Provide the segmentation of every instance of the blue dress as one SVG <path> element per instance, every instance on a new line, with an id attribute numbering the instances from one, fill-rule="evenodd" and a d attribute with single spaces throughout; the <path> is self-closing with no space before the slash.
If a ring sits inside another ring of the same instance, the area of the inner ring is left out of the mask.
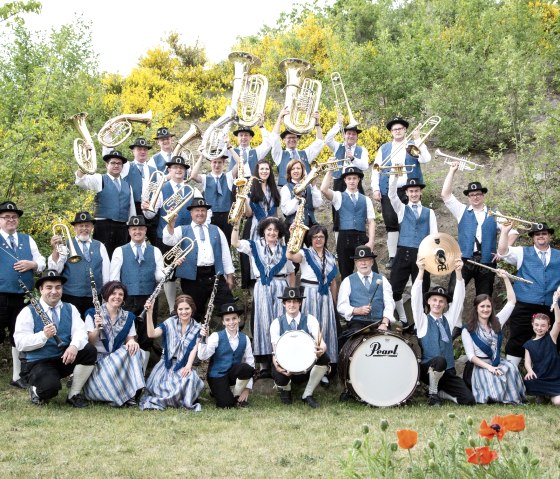
<path id="1" fill-rule="evenodd" d="M 527 341 L 523 346 L 530 354 L 532 365 L 537 378 L 525 381 L 527 393 L 531 395 L 554 396 L 560 395 L 560 357 L 557 348 L 549 333 L 548 333 L 540 339 Z"/>

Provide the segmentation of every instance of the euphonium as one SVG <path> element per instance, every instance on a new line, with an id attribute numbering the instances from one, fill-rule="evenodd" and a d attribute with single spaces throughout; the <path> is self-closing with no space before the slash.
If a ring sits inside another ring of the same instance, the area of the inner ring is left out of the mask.
<path id="1" fill-rule="evenodd" d="M 176 145 L 172 153 L 172 157 L 181 156 L 188 160 L 192 158 L 192 154 L 190 150 L 185 146 L 192 141 L 202 136 L 200 129 L 197 125 L 193 123 L 187 132 L 178 140 Z"/>
<path id="2" fill-rule="evenodd" d="M 129 122 L 140 122 L 150 124 L 152 119 L 152 110 L 142 114 L 125 114 L 117 116 L 107 121 L 99 131 L 97 135 L 99 142 L 104 146 L 110 148 L 115 148 L 126 140 L 132 132 L 132 126 Z"/>
<path id="3" fill-rule="evenodd" d="M 294 254 L 298 252 L 301 248 L 306 234 L 309 229 L 304 222 L 304 218 L 306 198 L 300 197 L 299 200 L 300 203 L 296 212 L 295 217 L 293 223 L 293 227 L 290 228 L 290 238 L 288 242 L 287 249 L 290 252 Z"/>
<path id="4" fill-rule="evenodd" d="M 318 110 L 322 88 L 320 81 L 308 78 L 305 75 L 311 75 L 313 71 L 311 64 L 303 60 L 294 58 L 289 58 L 284 60 L 280 64 L 280 69 L 285 72 L 287 80 L 285 90 L 285 101 L 284 106 L 289 108 L 290 113 L 284 117 L 284 123 L 287 129 L 296 134 L 302 135 L 311 132 L 315 126 L 316 121 L 312 114 Z"/>
<path id="5" fill-rule="evenodd" d="M 251 176 L 247 181 L 245 178 L 237 179 L 236 181 L 237 191 L 235 200 L 232 205 L 229 212 L 228 217 L 228 223 L 234 225 L 238 224 L 241 220 L 245 212 L 245 201 L 248 197 L 252 185 L 255 180 L 260 181 L 257 177 Z"/>
<path id="6" fill-rule="evenodd" d="M 192 199 L 194 195 L 194 189 L 187 184 L 184 184 L 176 193 L 171 196 L 163 203 L 162 208 L 167 214 L 161 218 L 168 223 L 177 216 L 181 209 Z M 188 193 L 183 198 L 182 193 L 188 190 Z"/>
<path id="7" fill-rule="evenodd" d="M 260 115 L 264 113 L 265 106 L 268 88 L 268 80 L 263 74 L 255 74 L 249 75 L 245 74 L 243 85 L 241 90 L 237 112 L 239 125 L 251 128 L 259 122 Z M 247 71 L 250 66 L 260 67 L 261 63 L 260 59 L 245 52 L 233 52 L 228 57 L 230 61 L 235 61 L 239 62 L 248 61 Z"/>
<path id="8" fill-rule="evenodd" d="M 70 234 L 69 227 L 62 223 L 58 223 L 54 224 L 52 228 L 53 234 L 61 237 L 61 243 L 57 244 L 56 248 L 59 255 L 67 256 L 67 261 L 71 263 L 75 263 L 80 262 L 82 258 L 77 252 L 72 241 Z"/>
<path id="9" fill-rule="evenodd" d="M 156 170 L 150 175 L 149 182 L 144 192 L 143 191 L 142 199 L 149 202 L 148 210 L 155 213 L 157 201 L 163 187 L 166 181 L 166 176 L 160 171 Z"/>
<path id="10" fill-rule="evenodd" d="M 91 135 L 87 127 L 85 120 L 87 116 L 87 112 L 82 112 L 74 115 L 69 119 L 82 137 L 74 139 L 74 155 L 79 168 L 83 173 L 92 175 L 97 171 L 96 152 Z M 89 149 L 84 145 L 89 145 Z"/>

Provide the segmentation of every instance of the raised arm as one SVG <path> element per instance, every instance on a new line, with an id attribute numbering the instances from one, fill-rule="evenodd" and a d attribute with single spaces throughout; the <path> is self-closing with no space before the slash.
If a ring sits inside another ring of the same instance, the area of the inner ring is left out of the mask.
<path id="1" fill-rule="evenodd" d="M 332 171 L 330 170 L 328 171 L 327 171 L 322 181 L 320 190 L 326 198 L 330 201 L 332 201 L 334 193 L 334 191 L 330 188 L 332 175 Z"/>
<path id="2" fill-rule="evenodd" d="M 444 202 L 451 199 L 454 176 L 459 166 L 459 162 L 454 161 L 456 162 L 452 162 L 442 188 L 441 196 Z"/>

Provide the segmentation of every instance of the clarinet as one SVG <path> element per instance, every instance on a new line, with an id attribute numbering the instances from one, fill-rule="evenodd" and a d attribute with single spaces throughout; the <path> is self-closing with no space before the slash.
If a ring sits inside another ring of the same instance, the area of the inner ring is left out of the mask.
<path id="1" fill-rule="evenodd" d="M 209 326 L 212 316 L 214 308 L 214 304 L 215 296 L 217 292 L 220 275 L 215 275 L 213 287 L 210 298 L 208 304 L 203 326 L 206 330 L 207 334 L 206 336 L 202 338 L 201 343 L 205 344 L 210 332 L 209 330 Z"/>
<path id="2" fill-rule="evenodd" d="M 95 279 L 94 274 L 91 268 L 89 268 L 90 283 L 91 287 L 92 296 L 92 300 L 96 314 L 102 318 L 102 308 L 100 304 L 96 287 Z M 104 339 L 104 333 L 103 326 L 101 325 L 96 327 L 99 335 L 100 340 Z"/>
<path id="3" fill-rule="evenodd" d="M 153 305 L 160 292 L 164 285 L 170 278 L 174 268 L 171 264 L 164 271 L 164 276 L 157 284 L 154 290 L 147 300 L 149 302 Z M 147 310 L 144 308 L 141 313 L 137 317 L 137 321 L 143 322 L 146 316 Z"/>
<path id="4" fill-rule="evenodd" d="M 43 324 L 46 326 L 52 324 L 53 324 L 51 320 L 43 309 L 40 304 L 34 296 L 32 292 L 27 288 L 24 282 L 20 279 L 18 279 L 18 283 L 23 290 L 25 295 L 29 300 L 32 306 L 41 319 Z M 65 347 L 63 341 L 55 334 L 53 337 L 56 342 L 59 348 Z"/>

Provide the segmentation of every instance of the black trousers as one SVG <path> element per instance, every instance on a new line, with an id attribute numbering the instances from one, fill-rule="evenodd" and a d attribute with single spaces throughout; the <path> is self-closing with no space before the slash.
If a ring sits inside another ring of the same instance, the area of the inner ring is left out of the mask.
<path id="1" fill-rule="evenodd" d="M 67 365 L 63 364 L 61 357 L 64 352 L 61 350 L 60 357 L 52 358 L 30 362 L 22 361 L 22 372 L 21 376 L 31 385 L 36 387 L 37 395 L 42 399 L 47 401 L 57 395 L 58 391 L 62 389 L 61 378 L 71 375 L 76 365 L 95 365 L 97 358 L 97 351 L 95 347 L 88 342 L 85 347 L 78 353 L 74 362 Z"/>
<path id="2" fill-rule="evenodd" d="M 336 250 L 338 258 L 338 263 L 341 281 L 354 272 L 354 261 L 350 256 L 354 256 L 356 247 L 367 243 L 369 239 L 365 232 L 361 232 L 356 230 L 341 230 L 339 232 L 336 246 Z M 373 271 L 375 272 L 379 272 L 374 258 Z"/>
<path id="3" fill-rule="evenodd" d="M 157 231 L 159 223 L 160 214 L 159 212 L 151 219 L 145 218 L 146 223 L 147 227 L 147 238 L 151 245 L 156 246 L 157 244 Z M 136 214 L 138 216 L 143 215 L 141 206 L 141 202 L 135 202 Z"/>
<path id="4" fill-rule="evenodd" d="M 386 228 L 386 232 L 392 232 L 399 231 L 399 227 L 398 216 L 394 210 L 388 195 L 382 195 L 381 200 L 381 204 L 383 220 Z M 409 201 L 404 188 L 397 188 L 397 194 L 402 203 L 406 205 Z"/>
<path id="5" fill-rule="evenodd" d="M 221 229 L 225 236 L 227 240 L 229 246 L 231 246 L 231 237 L 233 225 L 229 224 L 227 220 L 228 220 L 229 212 L 213 212 L 212 214 L 211 223 Z"/>
<path id="6" fill-rule="evenodd" d="M 143 310 L 145 304 L 150 295 L 132 295 L 127 297 L 125 302 L 123 305 L 123 309 L 131 312 L 137 316 L 135 320 L 135 325 L 137 336 L 137 342 L 142 350 L 149 351 L 153 345 L 153 339 L 150 339 L 147 334 L 147 326 L 145 321 L 138 320 L 138 316 Z M 157 297 L 153 307 L 153 324 L 155 328 L 158 323 L 157 313 L 158 309 L 158 301 Z"/>
<path id="7" fill-rule="evenodd" d="M 467 262 L 467 259 L 470 259 L 477 262 L 480 262 L 481 255 L 476 253 L 472 258 L 461 258 L 463 259 L 464 265 L 462 269 L 462 276 L 465 282 L 466 287 L 472 279 L 475 281 L 475 285 L 476 295 L 485 294 L 492 296 L 494 287 L 495 272 L 477 266 Z M 456 273 L 453 271 L 450 277 L 448 288 L 448 292 L 452 297 L 456 281 Z M 493 268 L 496 268 L 496 263 L 482 263 Z"/>
<path id="8" fill-rule="evenodd" d="M 340 191 L 342 192 L 346 190 L 346 184 L 343 178 L 337 178 L 333 180 L 333 191 Z M 339 212 L 332 207 L 333 227 L 333 231 L 339 231 Z M 365 194 L 361 178 L 358 185 L 358 191 L 363 194 Z"/>
<path id="9" fill-rule="evenodd" d="M 17 316 L 25 306 L 24 298 L 25 299 L 24 294 L 0 293 L 0 345 L 5 340 L 6 336 L 5 330 L 7 327 L 9 334 L 10 344 L 15 347 L 13 336 Z"/>
<path id="10" fill-rule="evenodd" d="M 436 371 L 440 372 L 445 371 L 438 384 L 438 389 L 447 393 L 457 399 L 458 404 L 463 405 L 474 405 L 475 401 L 474 396 L 462 378 L 457 376 L 455 368 L 447 368 L 447 362 L 444 357 L 436 357 L 425 363 L 420 363 L 420 378 L 422 382 L 429 385 L 428 369 L 431 367 Z"/>
<path id="11" fill-rule="evenodd" d="M 531 323 L 532 316 L 537 313 L 542 313 L 547 315 L 551 320 L 552 325 L 554 321 L 554 314 L 550 312 L 550 305 L 540 305 L 517 301 L 513 311 L 508 321 L 509 329 L 509 339 L 504 350 L 508 354 L 517 357 L 524 357 L 524 351 L 523 344 L 533 337 L 533 331 Z"/>
<path id="12" fill-rule="evenodd" d="M 109 258 L 111 259 L 114 251 L 117 247 L 125 245 L 129 240 L 128 229 L 125 222 L 119 222 L 107 219 L 105 220 L 96 220 L 95 227 L 93 234 L 93 238 L 103 243 L 106 247 Z"/>
<path id="13" fill-rule="evenodd" d="M 207 380 L 212 394 L 216 402 L 216 407 L 221 408 L 230 408 L 236 406 L 236 400 L 231 390 L 231 386 L 235 385 L 237 379 L 244 380 L 248 380 L 253 376 L 254 368 L 246 363 L 240 363 L 232 366 L 227 375 L 217 378 L 208 377 Z"/>
<path id="14" fill-rule="evenodd" d="M 283 387 L 287 386 L 290 381 L 293 383 L 298 384 L 306 383 L 309 379 L 310 375 L 310 371 L 304 374 L 293 375 L 289 376 L 283 374 L 277 370 L 275 366 L 273 366 L 271 371 L 272 377 L 275 383 L 279 386 Z M 329 359 L 328 355 L 324 354 L 318 358 L 315 364 L 321 366 L 329 366 Z"/>
<path id="15" fill-rule="evenodd" d="M 93 300 L 92 296 L 81 297 L 63 294 L 61 298 L 63 302 L 69 303 L 75 306 L 78 310 L 83 320 L 85 320 L 85 312 L 89 309 L 94 307 Z M 100 295 L 97 296 L 101 304 L 102 303 L 102 299 Z"/>
<path id="16" fill-rule="evenodd" d="M 396 254 L 390 276 L 390 283 L 392 287 L 394 300 L 397 301 L 401 300 L 409 277 L 411 277 L 411 281 L 414 282 L 418 274 L 418 268 L 416 264 L 418 251 L 418 248 L 414 248 L 399 246 Z M 430 284 L 430 274 L 424 271 L 422 290 L 424 294 L 429 290 Z"/>
<path id="17" fill-rule="evenodd" d="M 255 280 L 251 278 L 251 273 L 250 256 L 244 253 L 239 253 L 239 259 L 241 274 L 241 283 L 242 289 L 248 289 L 255 284 Z M 245 220 L 244 223 L 242 233 L 242 239 L 250 240 L 250 233 L 253 219 L 252 217 Z"/>

